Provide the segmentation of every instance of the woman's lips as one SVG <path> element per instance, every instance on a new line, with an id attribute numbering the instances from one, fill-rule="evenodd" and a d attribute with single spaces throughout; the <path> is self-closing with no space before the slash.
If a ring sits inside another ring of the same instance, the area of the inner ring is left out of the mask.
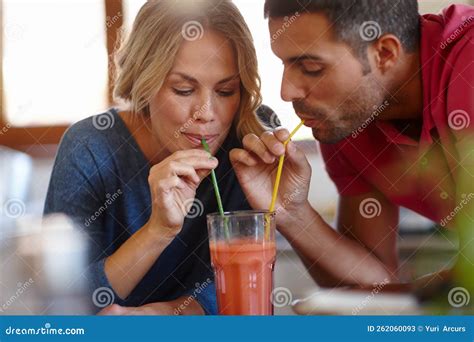
<path id="1" fill-rule="evenodd" d="M 191 142 L 194 146 L 201 146 L 202 142 L 202 138 L 206 138 L 205 139 L 208 144 L 210 144 L 215 141 L 218 137 L 220 135 L 198 135 L 186 133 L 182 134 L 185 136 L 187 140 Z"/>

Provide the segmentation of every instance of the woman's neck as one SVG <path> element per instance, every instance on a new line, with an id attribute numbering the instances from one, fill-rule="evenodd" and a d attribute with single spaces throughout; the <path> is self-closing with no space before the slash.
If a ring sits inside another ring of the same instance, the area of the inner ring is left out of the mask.
<path id="1" fill-rule="evenodd" d="M 121 111 L 119 114 L 147 160 L 152 166 L 157 164 L 170 155 L 160 144 L 157 138 L 153 133 L 151 127 L 151 123 L 149 119 L 140 115 L 134 114 L 128 111 Z"/>

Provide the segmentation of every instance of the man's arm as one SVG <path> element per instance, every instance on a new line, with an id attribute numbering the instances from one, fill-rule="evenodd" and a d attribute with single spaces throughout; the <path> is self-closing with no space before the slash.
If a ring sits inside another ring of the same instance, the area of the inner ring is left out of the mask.
<path id="1" fill-rule="evenodd" d="M 241 186 L 252 208 L 265 208 L 271 200 L 274 178 L 273 173 L 278 157 L 286 155 L 285 166 L 282 171 L 278 197 L 275 206 L 277 213 L 277 227 L 297 252 L 313 276 L 322 285 L 329 286 L 348 285 L 369 285 L 396 280 L 391 271 L 371 250 L 359 242 L 331 228 L 310 205 L 308 199 L 308 194 L 311 175 L 311 167 L 305 155 L 293 142 L 289 142 L 285 149 L 284 142 L 291 136 L 286 129 L 280 129 L 273 132 L 265 132 L 260 137 L 250 134 L 243 138 L 243 149 L 235 149 L 230 152 L 230 158 Z M 374 221 L 358 220 L 357 227 L 352 229 L 358 232 L 365 231 L 360 225 L 386 230 L 389 225 L 384 218 L 393 216 L 394 210 L 390 208 L 382 196 L 377 196 L 384 206 L 380 214 Z M 353 206 L 343 205 L 343 221 L 353 221 L 346 210 L 359 212 L 358 203 L 351 202 Z M 360 241 L 365 241 L 369 247 L 372 241 L 380 256 L 383 248 L 374 244 L 377 239 L 371 240 L 366 236 L 361 237 Z M 392 231 L 391 244 L 384 241 L 384 246 L 391 245 L 390 251 L 394 251 L 394 235 Z M 378 236 L 387 237 L 386 231 L 375 230 Z M 283 201 L 284 195 L 293 194 L 290 201 Z"/>
<path id="2" fill-rule="evenodd" d="M 362 195 L 354 196 L 341 196 L 339 200 L 337 223 L 337 228 L 339 232 L 348 238 L 358 242 L 359 244 L 372 252 L 374 256 L 384 264 L 386 269 L 391 273 L 392 278 L 398 278 L 398 256 L 397 243 L 399 216 L 399 207 L 393 204 L 383 195 L 378 192 L 373 192 Z"/>
<path id="3" fill-rule="evenodd" d="M 285 223 L 279 227 L 279 231 L 285 236 L 301 258 L 311 275 L 321 286 L 368 285 L 397 281 L 397 252 L 396 247 L 398 216 L 398 208 L 389 202 L 383 195 L 374 192 L 360 196 L 348 197 L 341 197 L 339 204 L 338 223 L 338 232 L 329 226 L 308 203 L 291 222 Z M 371 218 L 372 214 L 360 214 L 362 200 L 371 199 L 380 202 L 379 215 Z"/>

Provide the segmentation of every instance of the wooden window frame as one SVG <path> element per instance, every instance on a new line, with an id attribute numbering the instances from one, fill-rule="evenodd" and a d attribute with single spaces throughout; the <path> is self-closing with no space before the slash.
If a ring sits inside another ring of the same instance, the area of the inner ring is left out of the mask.
<path id="1" fill-rule="evenodd" d="M 6 119 L 4 103 L 3 70 L 3 63 L 0 63 L 0 89 L 2 89 L 0 96 L 0 130 L 5 128 L 6 132 L 0 135 L 0 146 L 5 146 L 28 153 L 35 156 L 44 155 L 49 156 L 55 152 L 55 148 L 66 130 L 70 126 L 64 125 L 42 126 L 28 126 L 22 127 L 10 126 Z M 123 8 L 123 0 L 104 0 L 105 14 L 104 22 L 109 23 L 105 25 L 106 33 L 106 39 L 108 58 L 108 96 L 109 106 L 113 103 L 112 99 L 113 55 L 114 49 L 119 38 L 119 31 L 123 24 L 124 13 Z M 0 0 L 0 27 L 3 27 L 3 1 Z M 4 35 L 0 33 L 0 55 L 3 61 L 3 43 Z M 108 21 L 107 18 L 114 18 L 114 21 Z M 118 16 L 117 13 L 123 14 Z"/>

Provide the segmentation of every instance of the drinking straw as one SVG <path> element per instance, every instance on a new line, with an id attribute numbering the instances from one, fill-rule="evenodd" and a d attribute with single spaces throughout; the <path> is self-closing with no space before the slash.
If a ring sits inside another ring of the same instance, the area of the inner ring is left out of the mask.
<path id="1" fill-rule="evenodd" d="M 281 177 L 284 162 L 285 158 L 285 154 L 284 153 L 281 157 L 280 155 L 277 171 L 275 183 L 273 191 L 272 198 L 269 211 L 272 212 L 274 211 L 277 197 L 278 193 L 279 185 Z M 304 124 L 304 120 L 302 120 L 298 126 L 292 131 L 289 137 L 284 143 L 284 144 L 285 150 L 287 145 L 291 140 L 292 138 L 297 132 Z M 265 231 L 265 235 L 267 239 L 269 238 L 270 230 L 268 218 L 267 217 L 267 222 Z"/>
<path id="2" fill-rule="evenodd" d="M 218 208 L 220 214 L 224 219 L 224 226 L 225 236 L 228 241 L 230 239 L 230 235 L 228 229 L 227 221 L 225 218 L 223 206 L 221 197 L 217 181 L 216 175 L 214 170 L 211 170 L 211 176 L 212 182 L 214 189 L 215 195 L 217 200 Z M 205 138 L 203 137 L 201 141 L 202 144 L 206 152 L 207 152 L 212 156 L 210 149 L 207 143 Z"/>

